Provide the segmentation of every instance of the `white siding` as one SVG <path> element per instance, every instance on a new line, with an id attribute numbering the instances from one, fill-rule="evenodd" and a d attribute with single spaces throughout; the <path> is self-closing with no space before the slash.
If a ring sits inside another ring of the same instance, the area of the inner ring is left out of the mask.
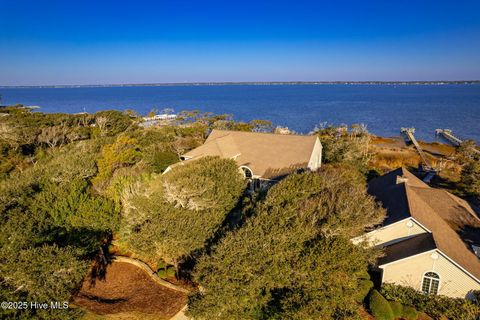
<path id="1" fill-rule="evenodd" d="M 372 231 L 363 235 L 352 240 L 354 243 L 358 243 L 364 240 L 368 241 L 370 245 L 379 246 L 383 246 L 397 242 L 422 233 L 428 232 L 413 219 L 408 218 L 397 222 L 381 228 Z"/>
<path id="2" fill-rule="evenodd" d="M 405 286 L 409 286 L 420 291 L 423 275 L 427 272 L 432 271 L 436 273 L 440 276 L 440 284 L 438 294 L 454 297 L 466 298 L 472 290 L 480 290 L 480 283 L 442 255 L 441 253 L 435 251 L 437 259 L 432 259 L 432 252 L 429 252 L 394 262 L 380 267 L 383 269 L 383 282 L 388 283 L 393 283 Z"/>

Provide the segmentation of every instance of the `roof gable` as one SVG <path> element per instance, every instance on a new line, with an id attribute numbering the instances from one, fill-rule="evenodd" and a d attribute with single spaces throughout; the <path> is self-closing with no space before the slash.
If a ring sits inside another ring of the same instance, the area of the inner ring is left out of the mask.
<path id="1" fill-rule="evenodd" d="M 393 171 L 371 181 L 369 185 L 369 192 L 380 200 L 387 211 L 387 217 L 383 224 L 387 225 L 405 218 L 411 216 L 431 231 L 434 242 L 439 249 L 480 280 L 480 261 L 469 246 L 468 239 L 463 237 L 464 229 L 473 228 L 477 237 L 480 230 L 480 221 L 466 201 L 460 199 L 443 190 L 431 188 L 405 169 L 401 168 Z M 400 251 L 400 247 L 393 247 Z M 399 177 L 404 179 L 397 179 Z"/>

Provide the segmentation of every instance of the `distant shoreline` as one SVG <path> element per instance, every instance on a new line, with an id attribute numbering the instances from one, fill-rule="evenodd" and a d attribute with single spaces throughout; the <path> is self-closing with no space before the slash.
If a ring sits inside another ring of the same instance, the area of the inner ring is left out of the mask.
<path id="1" fill-rule="evenodd" d="M 167 86 L 218 86 L 241 85 L 270 86 L 277 85 L 446 85 L 457 84 L 461 85 L 470 84 L 480 84 L 480 80 L 461 80 L 457 81 L 297 81 L 275 82 L 208 82 L 164 83 L 125 84 L 96 84 L 74 85 L 50 85 L 0 86 L 0 89 L 31 88 L 87 88 L 110 87 L 144 87 Z"/>

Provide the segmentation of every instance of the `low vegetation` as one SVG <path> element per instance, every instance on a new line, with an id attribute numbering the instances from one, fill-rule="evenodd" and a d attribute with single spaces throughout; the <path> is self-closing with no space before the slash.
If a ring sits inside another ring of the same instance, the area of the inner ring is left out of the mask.
<path id="1" fill-rule="evenodd" d="M 401 314 L 407 315 L 412 319 L 415 310 L 425 313 L 434 319 L 444 319 L 444 317 L 451 319 L 467 320 L 476 319 L 480 314 L 480 305 L 474 303 L 464 299 L 458 298 L 450 298 L 445 296 L 427 295 L 421 293 L 409 287 L 405 287 L 392 284 L 383 284 L 381 291 L 382 295 L 387 299 L 398 302 L 409 307 L 410 308 L 404 308 L 404 312 Z M 409 319 L 405 315 L 404 318 Z"/>
<path id="2" fill-rule="evenodd" d="M 370 149 L 371 138 L 365 126 L 361 125 L 353 125 L 349 128 L 345 126 L 337 127 L 330 125 L 324 125 L 314 130 L 314 133 L 318 135 L 322 143 L 323 149 L 323 160 L 327 163 L 341 163 L 348 164 L 355 167 L 362 172 L 366 172 L 368 168 L 368 164 L 372 156 Z"/>

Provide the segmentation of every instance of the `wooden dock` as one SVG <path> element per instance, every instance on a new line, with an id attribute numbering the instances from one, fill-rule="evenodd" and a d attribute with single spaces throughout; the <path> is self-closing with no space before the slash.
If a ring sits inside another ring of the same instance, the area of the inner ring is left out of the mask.
<path id="1" fill-rule="evenodd" d="M 459 146 L 463 141 L 457 137 L 453 135 L 452 130 L 448 129 L 436 129 L 435 132 L 437 136 L 440 136 L 455 146 Z"/>
<path id="2" fill-rule="evenodd" d="M 462 144 L 463 140 L 460 139 L 453 134 L 452 130 L 448 129 L 436 129 L 435 132 L 436 135 L 441 137 L 447 141 L 451 144 L 456 147 L 460 146 Z M 476 149 L 473 149 L 475 153 L 480 154 L 480 150 Z"/>
<path id="3" fill-rule="evenodd" d="M 428 160 L 422 148 L 414 136 L 415 128 L 401 128 L 400 132 L 404 138 L 407 143 L 412 143 L 415 147 L 422 160 L 422 164 L 421 168 L 427 173 L 423 180 L 424 182 L 429 183 L 432 179 L 437 173 L 437 170 L 433 168 L 429 161 Z"/>
<path id="4" fill-rule="evenodd" d="M 428 170 L 432 169 L 422 148 L 417 141 L 414 136 L 415 128 L 401 128 L 401 133 L 404 137 L 407 143 L 410 142 L 414 145 L 418 152 L 421 158 L 423 163 L 427 169 Z"/>

